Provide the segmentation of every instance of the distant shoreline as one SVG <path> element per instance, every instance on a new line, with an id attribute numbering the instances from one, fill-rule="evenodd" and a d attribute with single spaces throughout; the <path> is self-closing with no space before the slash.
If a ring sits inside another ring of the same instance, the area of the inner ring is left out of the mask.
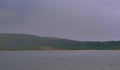
<path id="1" fill-rule="evenodd" d="M 0 52 L 6 52 L 9 51 L 7 52 L 11 51 L 10 52 L 14 51 L 12 52 L 17 51 L 44 51 L 42 52 L 47 51 L 52 51 L 50 52 L 54 51 L 52 52 L 57 51 L 120 51 L 120 50 L 0 50 Z"/>

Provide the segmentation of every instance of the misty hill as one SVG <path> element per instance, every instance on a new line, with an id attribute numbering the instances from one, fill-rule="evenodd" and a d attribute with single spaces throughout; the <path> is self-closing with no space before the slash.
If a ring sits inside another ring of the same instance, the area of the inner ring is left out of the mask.
<path id="1" fill-rule="evenodd" d="M 63 39 L 52 37 L 41 37 L 33 35 L 23 34 L 19 34 L 1 33 L 0 36 L 0 50 L 120 50 L 120 41 L 107 41 L 103 42 L 97 41 L 75 41 L 71 40 Z"/>

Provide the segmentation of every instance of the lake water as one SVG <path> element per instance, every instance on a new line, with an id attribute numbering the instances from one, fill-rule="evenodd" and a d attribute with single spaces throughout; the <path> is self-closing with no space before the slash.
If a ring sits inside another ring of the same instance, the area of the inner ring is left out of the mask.
<path id="1" fill-rule="evenodd" d="M 1 51 L 0 54 L 0 70 L 120 70 L 120 51 L 101 51 L 103 50 L 99 51 L 95 50 L 89 51 L 91 50 L 86 51 L 82 50 L 80 51 Z"/>

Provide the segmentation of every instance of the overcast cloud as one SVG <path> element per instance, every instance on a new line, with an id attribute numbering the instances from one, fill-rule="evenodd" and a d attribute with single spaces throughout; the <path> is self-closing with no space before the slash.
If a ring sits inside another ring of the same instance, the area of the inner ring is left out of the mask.
<path id="1" fill-rule="evenodd" d="M 84 41 L 88 40 L 90 41 L 101 40 L 99 41 L 112 40 L 120 40 L 120 1 L 118 0 L 0 0 L 0 33 L 18 33 L 33 34 L 41 36 L 57 37 L 70 39 Z"/>

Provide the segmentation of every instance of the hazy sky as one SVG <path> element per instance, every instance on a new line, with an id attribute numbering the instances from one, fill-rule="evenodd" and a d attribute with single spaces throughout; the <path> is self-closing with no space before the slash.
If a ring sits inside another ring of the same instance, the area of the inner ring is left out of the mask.
<path id="1" fill-rule="evenodd" d="M 33 34 L 41 36 L 57 37 L 70 39 L 83 41 L 90 40 L 94 41 L 95 40 L 99 41 L 98 40 L 102 41 L 107 40 L 120 40 L 120 0 L 0 0 L 0 33 L 18 33 Z"/>

